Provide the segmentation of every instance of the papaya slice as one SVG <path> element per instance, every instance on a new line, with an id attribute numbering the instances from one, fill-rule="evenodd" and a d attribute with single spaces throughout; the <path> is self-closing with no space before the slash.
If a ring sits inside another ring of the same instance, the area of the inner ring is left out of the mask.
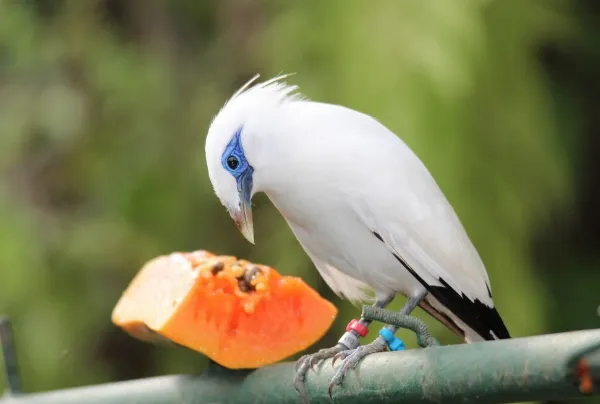
<path id="1" fill-rule="evenodd" d="M 255 264 L 229 256 L 218 256 L 203 250 L 189 253 L 176 253 L 158 257 L 148 262 L 133 279 L 114 308 L 112 315 L 113 323 L 138 339 L 150 342 L 170 341 L 202 353 L 223 366 L 233 369 L 251 369 L 274 363 L 305 349 L 321 338 L 330 327 L 337 314 L 337 308 L 297 277 L 283 276 L 271 267 Z"/>

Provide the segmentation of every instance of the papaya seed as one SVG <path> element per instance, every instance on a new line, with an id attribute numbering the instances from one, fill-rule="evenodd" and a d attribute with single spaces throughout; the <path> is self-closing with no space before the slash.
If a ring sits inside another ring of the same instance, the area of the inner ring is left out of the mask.
<path id="1" fill-rule="evenodd" d="M 224 265 L 223 262 L 219 261 L 216 261 L 212 266 L 211 271 L 213 275 L 217 275 L 216 274 L 224 269 Z"/>

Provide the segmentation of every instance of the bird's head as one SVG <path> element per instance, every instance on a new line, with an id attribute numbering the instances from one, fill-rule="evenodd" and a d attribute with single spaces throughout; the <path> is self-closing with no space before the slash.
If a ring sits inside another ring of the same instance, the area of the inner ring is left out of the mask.
<path id="1" fill-rule="evenodd" d="M 253 194 L 260 190 L 261 169 L 257 158 L 259 145 L 256 134 L 269 129 L 269 119 L 277 108 L 284 102 L 297 98 L 295 86 L 288 86 L 280 80 L 288 76 L 282 76 L 251 86 L 258 77 L 258 75 L 250 80 L 231 97 L 215 117 L 210 126 L 206 140 L 205 149 L 209 177 L 216 194 L 235 222 L 237 227 L 248 241 L 254 244 L 254 237 L 251 201 Z"/>

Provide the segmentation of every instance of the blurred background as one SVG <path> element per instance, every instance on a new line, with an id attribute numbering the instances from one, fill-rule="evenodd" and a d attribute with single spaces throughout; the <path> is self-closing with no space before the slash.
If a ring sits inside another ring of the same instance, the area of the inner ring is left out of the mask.
<path id="1" fill-rule="evenodd" d="M 222 0 L 0 0 L 0 313 L 12 318 L 24 389 L 29 392 L 158 375 L 202 371 L 207 360 L 184 349 L 156 347 L 132 339 L 110 324 L 111 310 L 132 277 L 149 258 L 175 251 L 206 249 L 272 265 L 282 273 L 299 275 L 340 308 L 340 315 L 330 333 L 309 351 L 335 344 L 346 323 L 361 311 L 331 294 L 278 213 L 263 195 L 255 199 L 256 247 L 246 242 L 214 195 L 205 168 L 204 141 L 210 120 L 233 92 L 257 72 L 265 79 L 285 71 L 299 73 L 288 80 L 311 99 L 342 104 L 375 116 L 405 140 L 425 162 L 461 218 L 490 273 L 496 304 L 514 337 L 599 327 L 600 292 L 600 5 L 597 1 L 511 0 L 465 0 L 458 2 L 315 0 L 294 1 Z M 417 312 L 446 345 L 461 342 L 421 311 Z M 414 335 L 400 332 L 409 347 L 415 347 Z"/>

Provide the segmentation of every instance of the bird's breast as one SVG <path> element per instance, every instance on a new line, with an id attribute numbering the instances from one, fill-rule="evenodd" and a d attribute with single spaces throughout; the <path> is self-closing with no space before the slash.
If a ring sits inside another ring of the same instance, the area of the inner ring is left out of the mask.
<path id="1" fill-rule="evenodd" d="M 394 292 L 409 293 L 420 285 L 407 271 L 405 271 L 398 263 L 387 249 L 361 221 L 351 206 L 343 203 L 332 203 L 330 199 L 306 200 L 297 195 L 292 201 L 293 195 L 288 193 L 284 195 L 269 195 L 270 199 L 283 216 L 299 241 L 310 257 L 335 268 L 346 275 L 368 285 L 377 292 L 385 293 Z M 319 263 L 315 262 L 320 271 Z"/>

